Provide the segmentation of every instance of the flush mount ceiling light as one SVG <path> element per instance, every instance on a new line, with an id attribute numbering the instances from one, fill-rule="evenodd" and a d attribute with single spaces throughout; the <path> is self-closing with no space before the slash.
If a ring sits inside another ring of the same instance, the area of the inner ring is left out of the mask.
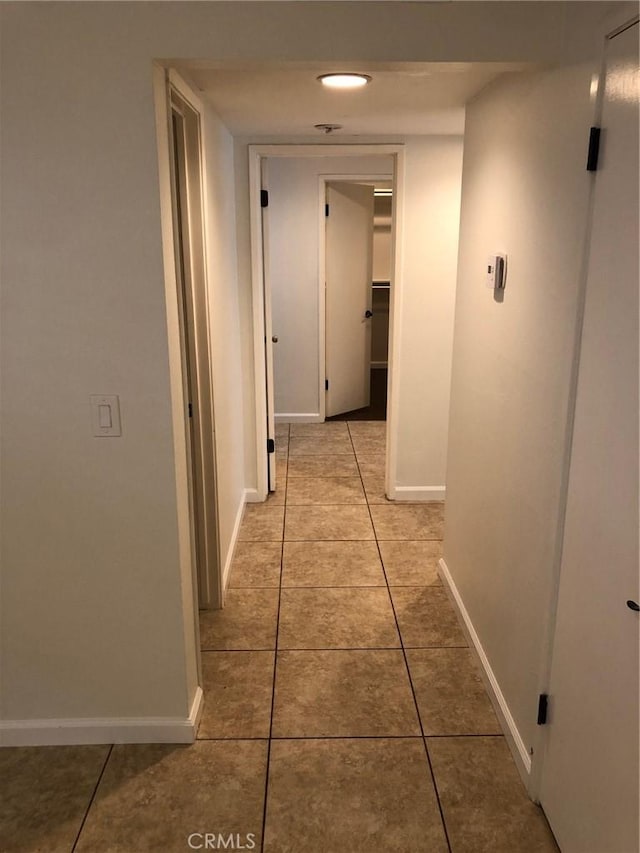
<path id="1" fill-rule="evenodd" d="M 318 76 L 317 79 L 325 86 L 330 88 L 345 89 L 359 88 L 364 86 L 370 82 L 372 78 L 365 74 L 345 72 L 339 73 L 331 73 Z"/>

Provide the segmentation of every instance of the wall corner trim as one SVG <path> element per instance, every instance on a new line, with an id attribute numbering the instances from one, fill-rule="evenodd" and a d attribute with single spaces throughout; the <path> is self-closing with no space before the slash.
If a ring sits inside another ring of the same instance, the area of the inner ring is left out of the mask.
<path id="1" fill-rule="evenodd" d="M 12 720 L 0 722 L 0 747 L 139 743 L 165 743 L 188 744 L 194 742 L 203 707 L 203 689 L 197 686 L 188 718 L 91 718 Z"/>
<path id="2" fill-rule="evenodd" d="M 446 496 L 446 488 L 443 484 L 442 486 L 397 486 L 392 489 L 389 494 L 390 499 L 398 501 L 425 502 L 444 501 Z"/>
<path id="3" fill-rule="evenodd" d="M 230 541 L 223 568 L 222 575 L 222 586 L 223 602 L 227 589 L 230 576 L 232 563 L 236 548 L 240 529 L 243 518 L 245 505 L 248 502 L 257 502 L 258 498 L 258 493 L 256 489 L 245 489 L 238 506 Z M 255 498 L 251 497 L 255 492 Z"/>
<path id="4" fill-rule="evenodd" d="M 521 737 L 504 696 L 466 608 L 445 560 L 441 558 L 438 564 L 438 570 L 449 596 L 453 603 L 463 627 L 464 632 L 471 643 L 471 647 L 479 660 L 484 683 L 522 779 L 526 787 L 529 786 L 531 770 L 531 758 Z"/>

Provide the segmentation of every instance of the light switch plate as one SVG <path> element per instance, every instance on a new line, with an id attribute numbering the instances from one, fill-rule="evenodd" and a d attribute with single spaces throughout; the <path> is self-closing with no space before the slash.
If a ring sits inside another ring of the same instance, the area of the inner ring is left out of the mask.
<path id="1" fill-rule="evenodd" d="M 493 290 L 500 290 L 504 289 L 506 280 L 506 254 L 495 254 L 488 257 L 487 262 L 486 286 Z"/>
<path id="2" fill-rule="evenodd" d="M 97 437 L 116 437 L 121 436 L 121 425 L 119 399 L 118 395 L 91 395 L 90 399 L 91 403 L 91 411 L 93 435 Z"/>

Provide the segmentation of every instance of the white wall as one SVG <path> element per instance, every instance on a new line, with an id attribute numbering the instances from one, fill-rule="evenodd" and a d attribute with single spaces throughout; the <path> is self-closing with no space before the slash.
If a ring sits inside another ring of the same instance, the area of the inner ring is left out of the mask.
<path id="1" fill-rule="evenodd" d="M 151 63 L 154 58 L 291 61 L 344 57 L 374 61 L 447 60 L 558 61 L 573 42 L 567 22 L 591 15 L 596 3 L 485 4 L 357 3 L 81 3 L 2 3 L 2 84 L 2 392 L 2 715 L 9 719 L 111 717 L 185 719 L 196 691 L 189 575 L 181 572 L 178 518 L 184 495 L 178 491 L 168 346 Z M 254 435 L 250 289 L 241 265 L 238 293 L 246 435 Z M 88 395 L 96 392 L 121 394 L 124 435 L 119 439 L 92 439 L 89 430 Z M 251 440 L 243 448 L 249 471 L 256 471 Z M 244 265 L 246 245 L 238 243 L 238 258 Z"/>
<path id="2" fill-rule="evenodd" d="M 523 752 L 528 752 L 535 740 L 537 704 L 553 590 L 552 583 L 558 551 L 570 399 L 571 377 L 575 346 L 581 266 L 591 179 L 585 169 L 587 140 L 593 112 L 590 90 L 592 66 L 588 64 L 507 78 L 489 86 L 467 107 L 459 264 L 452 381 L 444 558 L 512 715 Z M 485 285 L 486 258 L 493 251 L 507 252 L 508 268 L 504 300 L 499 302 Z"/>
<path id="3" fill-rule="evenodd" d="M 319 340 L 319 245 L 320 175 L 374 175 L 393 176 L 393 160 L 389 157 L 372 157 L 300 158 L 268 158 L 270 279 L 272 294 L 273 333 L 279 338 L 274 353 L 275 413 L 283 417 L 287 415 L 318 417 L 320 411 L 319 388 L 320 365 Z"/>
<path id="4" fill-rule="evenodd" d="M 204 130 L 208 204 L 208 273 L 215 428 L 218 514 L 222 570 L 228 570 L 232 553 L 234 532 L 244 503 L 245 474 L 244 461 L 244 425 L 242 344 L 240 326 L 240 304 L 238 291 L 233 139 L 212 109 L 205 107 Z"/>
<path id="5" fill-rule="evenodd" d="M 444 498 L 453 326 L 455 298 L 463 141 L 461 137 L 415 137 L 407 140 L 402 246 L 402 301 L 394 328 L 400 334 L 399 357 L 393 367 L 399 395 L 396 492 L 397 499 Z"/>

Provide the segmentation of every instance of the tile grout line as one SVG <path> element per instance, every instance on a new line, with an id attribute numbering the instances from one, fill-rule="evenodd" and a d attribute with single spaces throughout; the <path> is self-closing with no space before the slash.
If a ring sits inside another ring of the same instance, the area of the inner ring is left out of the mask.
<path id="1" fill-rule="evenodd" d="M 284 553 L 284 542 L 287 507 L 287 496 L 290 438 L 291 429 L 290 424 L 287 433 L 287 446 L 285 484 L 284 489 L 283 518 L 282 526 L 279 582 L 278 589 L 278 602 L 277 609 L 272 690 L 269 731 L 267 743 L 267 752 L 265 778 L 264 799 L 262 827 L 262 834 L 260 850 L 264 853 L 265 845 L 268 800 L 269 778 L 273 725 L 273 720 L 275 700 L 275 691 L 277 671 L 278 642 L 281 600 Z"/>
<path id="2" fill-rule="evenodd" d="M 402 635 L 382 555 L 379 545 L 376 528 L 368 499 L 367 500 L 367 507 L 374 533 L 375 540 L 386 583 L 388 595 L 395 621 L 406 670 L 421 734 L 421 738 L 437 803 L 443 830 L 449 853 L 453 853 L 447 827 L 433 768 L 415 691 L 412 679 Z M 364 482 L 356 454 L 356 461 L 364 489 Z M 347 423 L 350 437 L 351 433 Z"/>
<path id="3" fill-rule="evenodd" d="M 398 646 L 344 646 L 322 647 L 292 647 L 280 648 L 279 651 L 296 651 L 294 652 L 323 651 L 329 652 L 338 651 L 399 651 L 404 647 L 399 644 Z M 204 648 L 200 650 L 205 654 L 220 653 L 233 653 L 272 652 L 277 650 L 273 647 L 269 648 L 253 648 L 243 649 L 226 649 Z M 468 649 L 468 646 L 450 646 L 435 645 L 431 646 L 408 646 L 403 648 L 417 651 L 439 649 Z"/>
<path id="4" fill-rule="evenodd" d="M 70 853 L 75 853 L 82 832 L 86 823 L 90 811 L 95 799 L 99 787 L 101 782 L 114 747 L 114 744 L 110 744 L 101 770 L 94 788 L 86 810 L 79 828 Z"/>

